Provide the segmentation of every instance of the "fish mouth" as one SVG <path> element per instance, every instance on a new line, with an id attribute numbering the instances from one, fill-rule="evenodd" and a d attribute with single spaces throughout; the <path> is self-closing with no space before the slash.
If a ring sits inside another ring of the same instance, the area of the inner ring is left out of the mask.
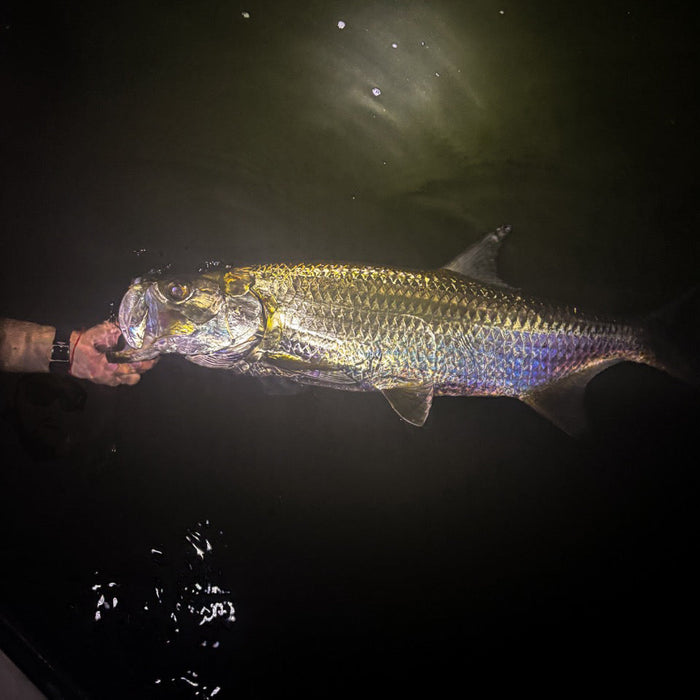
<path id="1" fill-rule="evenodd" d="M 118 321 L 127 345 L 135 349 L 143 347 L 148 316 L 148 306 L 144 286 L 139 280 L 135 280 L 127 291 L 121 302 Z"/>
<path id="2" fill-rule="evenodd" d="M 161 353 L 153 344 L 157 338 L 149 327 L 149 320 L 151 316 L 147 297 L 147 293 L 150 283 L 137 277 L 132 283 L 124 296 L 120 305 L 118 322 L 127 347 L 122 350 L 109 350 L 106 354 L 108 362 L 115 363 L 135 362 L 153 359 Z"/>

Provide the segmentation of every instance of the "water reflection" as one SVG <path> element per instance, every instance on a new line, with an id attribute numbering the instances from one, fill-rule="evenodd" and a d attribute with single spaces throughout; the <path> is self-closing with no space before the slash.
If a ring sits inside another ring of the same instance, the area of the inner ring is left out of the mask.
<path id="1" fill-rule="evenodd" d="M 319 17 L 313 33 L 304 37 L 297 53 L 304 58 L 304 73 L 312 78 L 301 109 L 305 122 L 314 125 L 319 137 L 334 142 L 328 151 L 337 171 L 354 177 L 356 168 L 364 170 L 363 178 L 372 191 L 387 194 L 410 190 L 431 179 L 448 175 L 461 155 L 474 156 L 479 123 L 484 119 L 485 102 L 474 86 L 474 78 L 479 69 L 468 34 L 445 13 L 420 3 L 409 3 L 405 12 L 396 12 L 380 5 L 356 8 L 336 24 L 338 31 L 329 23 L 326 31 Z M 390 162 L 397 170 L 390 175 L 375 168 Z"/>
<path id="2" fill-rule="evenodd" d="M 140 639 L 158 645 L 158 652 L 154 654 L 154 674 L 149 683 L 169 698 L 176 688 L 180 695 L 201 698 L 212 698 L 222 691 L 222 682 L 211 669 L 207 654 L 216 653 L 225 645 L 226 637 L 236 619 L 231 591 L 225 587 L 215 561 L 216 549 L 226 547 L 222 531 L 217 529 L 206 519 L 185 530 L 181 550 L 168 552 L 164 547 L 150 547 L 150 567 L 146 566 L 141 580 L 101 580 L 100 572 L 95 572 L 95 582 L 91 587 L 94 597 L 93 619 L 95 624 L 108 627 L 107 635 L 118 636 L 111 641 L 120 643 L 124 628 L 139 635 L 150 635 L 150 640 Z M 146 589 L 151 593 L 144 597 Z"/>

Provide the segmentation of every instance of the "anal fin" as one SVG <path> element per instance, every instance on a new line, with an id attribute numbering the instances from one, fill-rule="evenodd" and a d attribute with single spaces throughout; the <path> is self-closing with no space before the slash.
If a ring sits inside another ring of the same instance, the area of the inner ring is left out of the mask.
<path id="1" fill-rule="evenodd" d="M 584 396 L 587 384 L 595 376 L 610 366 L 621 361 L 617 359 L 604 361 L 576 372 L 541 388 L 535 389 L 519 397 L 524 402 L 568 434 L 574 436 L 580 436 L 586 432 L 587 426 L 584 403 Z"/>
<path id="2" fill-rule="evenodd" d="M 431 408 L 434 388 L 432 384 L 417 384 L 406 384 L 381 390 L 384 396 L 398 415 L 404 420 L 418 427 L 424 426 Z"/>

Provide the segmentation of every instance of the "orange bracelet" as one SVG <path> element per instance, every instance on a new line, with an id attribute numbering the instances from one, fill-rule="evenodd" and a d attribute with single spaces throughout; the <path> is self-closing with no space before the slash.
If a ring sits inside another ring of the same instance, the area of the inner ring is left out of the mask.
<path id="1" fill-rule="evenodd" d="M 69 373 L 71 373 L 74 357 L 75 349 L 76 349 L 84 331 L 85 330 L 80 330 L 76 341 L 70 353 L 69 364 Z"/>

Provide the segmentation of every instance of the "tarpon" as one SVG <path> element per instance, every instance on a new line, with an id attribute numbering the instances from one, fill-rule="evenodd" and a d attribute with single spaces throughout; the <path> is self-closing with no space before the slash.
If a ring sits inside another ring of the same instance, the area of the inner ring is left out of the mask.
<path id="1" fill-rule="evenodd" d="M 184 355 L 188 361 L 241 374 L 345 390 L 381 392 L 401 418 L 419 427 L 426 422 L 434 396 L 506 396 L 519 398 L 571 434 L 580 433 L 585 426 L 582 394 L 591 378 L 617 362 L 633 361 L 669 371 L 658 355 L 646 323 L 621 322 L 581 312 L 577 307 L 556 304 L 530 297 L 503 283 L 496 274 L 496 255 L 501 242 L 511 229 L 504 225 L 440 269 L 426 271 L 353 264 L 274 264 L 206 269 L 194 275 L 154 273 L 133 280 L 120 305 L 119 323 L 128 348 L 108 355 L 112 361 L 138 361 L 169 353 Z"/>

